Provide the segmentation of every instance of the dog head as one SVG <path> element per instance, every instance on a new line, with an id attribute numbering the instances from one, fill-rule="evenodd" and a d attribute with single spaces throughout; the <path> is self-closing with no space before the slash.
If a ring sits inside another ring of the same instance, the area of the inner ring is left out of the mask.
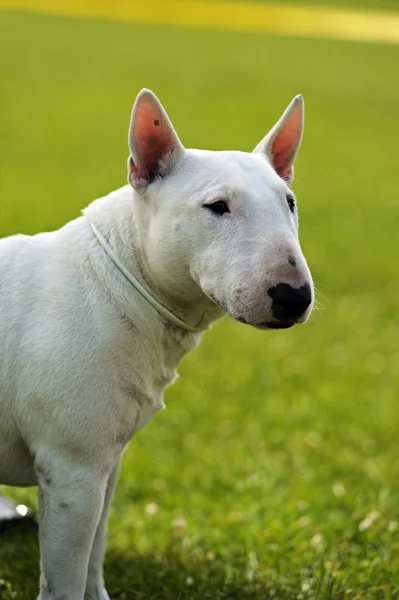
<path id="1" fill-rule="evenodd" d="M 289 186 L 293 178 L 293 163 L 302 138 L 303 126 L 303 99 L 298 95 L 290 104 L 278 122 L 251 153 L 232 151 L 216 152 L 184 149 L 164 109 L 151 91 L 143 90 L 138 96 L 134 105 L 129 132 L 128 181 L 136 192 L 135 215 L 138 222 L 147 269 L 163 290 L 180 302 L 194 303 L 204 295 L 237 320 L 261 328 L 286 328 L 306 321 L 311 311 L 314 297 L 312 278 L 298 241 L 298 217 L 295 197 Z"/>

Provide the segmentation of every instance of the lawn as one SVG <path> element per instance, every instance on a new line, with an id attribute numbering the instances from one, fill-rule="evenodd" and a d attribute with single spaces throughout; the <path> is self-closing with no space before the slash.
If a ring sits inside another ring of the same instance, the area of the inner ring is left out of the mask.
<path id="1" fill-rule="evenodd" d="M 252 150 L 295 94 L 303 93 L 306 104 L 306 134 L 296 167 L 295 185 L 300 211 L 302 245 L 318 286 L 320 307 L 308 324 L 290 330 L 262 333 L 226 318 L 205 335 L 202 345 L 184 360 L 179 370 L 181 378 L 166 394 L 167 409 L 132 441 L 127 451 L 111 516 L 106 571 L 109 593 L 114 600 L 256 600 L 393 599 L 399 597 L 399 439 L 398 400 L 399 375 L 398 184 L 399 82 L 396 74 L 399 61 L 399 47 L 292 39 L 245 34 L 172 29 L 5 13 L 0 18 L 0 67 L 2 75 L 0 235 L 58 228 L 95 198 L 126 183 L 127 129 L 133 97 L 144 85 L 157 92 L 186 146 Z M 35 533 L 14 531 L 0 537 L 0 597 L 4 600 L 32 600 L 37 596 L 38 552 Z M 35 490 L 2 488 L 0 492 L 35 507 Z"/>

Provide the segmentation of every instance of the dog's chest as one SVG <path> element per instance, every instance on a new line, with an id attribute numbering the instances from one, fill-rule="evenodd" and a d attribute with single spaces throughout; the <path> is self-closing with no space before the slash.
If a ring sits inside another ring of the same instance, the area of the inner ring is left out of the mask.
<path id="1" fill-rule="evenodd" d="M 161 335 L 155 336 L 146 336 L 131 328 L 124 331 L 124 343 L 119 346 L 119 351 L 113 353 L 114 372 L 117 394 L 123 401 L 125 417 L 122 422 L 127 425 L 126 417 L 128 405 L 132 414 L 129 426 L 125 429 L 127 437 L 131 437 L 137 431 L 149 423 L 157 412 L 165 408 L 164 397 L 164 390 L 177 379 L 177 367 L 184 355 L 198 344 L 200 336 L 186 333 L 170 328 L 163 329 Z M 133 407 L 138 407 L 139 411 L 136 417 Z"/>

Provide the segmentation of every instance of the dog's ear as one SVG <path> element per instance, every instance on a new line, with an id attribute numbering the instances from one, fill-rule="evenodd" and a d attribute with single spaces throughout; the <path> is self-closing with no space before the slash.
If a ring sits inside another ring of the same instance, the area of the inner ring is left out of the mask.
<path id="1" fill-rule="evenodd" d="M 183 153 L 184 149 L 165 111 L 156 96 L 149 90 L 143 89 L 138 95 L 134 104 L 132 114 L 129 131 L 129 142 L 130 156 L 128 160 L 128 181 L 133 188 L 139 191 L 144 191 L 154 178 L 165 176 L 179 156 Z"/>
<path id="2" fill-rule="evenodd" d="M 302 95 L 297 95 L 287 108 L 281 118 L 254 150 L 253 153 L 261 153 L 265 155 L 278 175 L 289 185 L 291 184 L 294 171 L 293 167 L 294 161 L 302 139 L 304 124 L 304 105 Z"/>

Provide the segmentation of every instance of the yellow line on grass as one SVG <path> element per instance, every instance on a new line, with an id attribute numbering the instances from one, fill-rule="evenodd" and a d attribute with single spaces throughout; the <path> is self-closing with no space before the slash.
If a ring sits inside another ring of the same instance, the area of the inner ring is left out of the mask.
<path id="1" fill-rule="evenodd" d="M 111 21 L 168 25 L 190 28 L 272 33 L 291 36 L 338 39 L 378 43 L 399 44 L 399 14 L 372 10 L 357 10 L 277 3 L 264 3 L 200 0 L 0 0 L 0 8 L 4 8 L 53 15 L 68 15 L 89 18 L 96 18 Z"/>

